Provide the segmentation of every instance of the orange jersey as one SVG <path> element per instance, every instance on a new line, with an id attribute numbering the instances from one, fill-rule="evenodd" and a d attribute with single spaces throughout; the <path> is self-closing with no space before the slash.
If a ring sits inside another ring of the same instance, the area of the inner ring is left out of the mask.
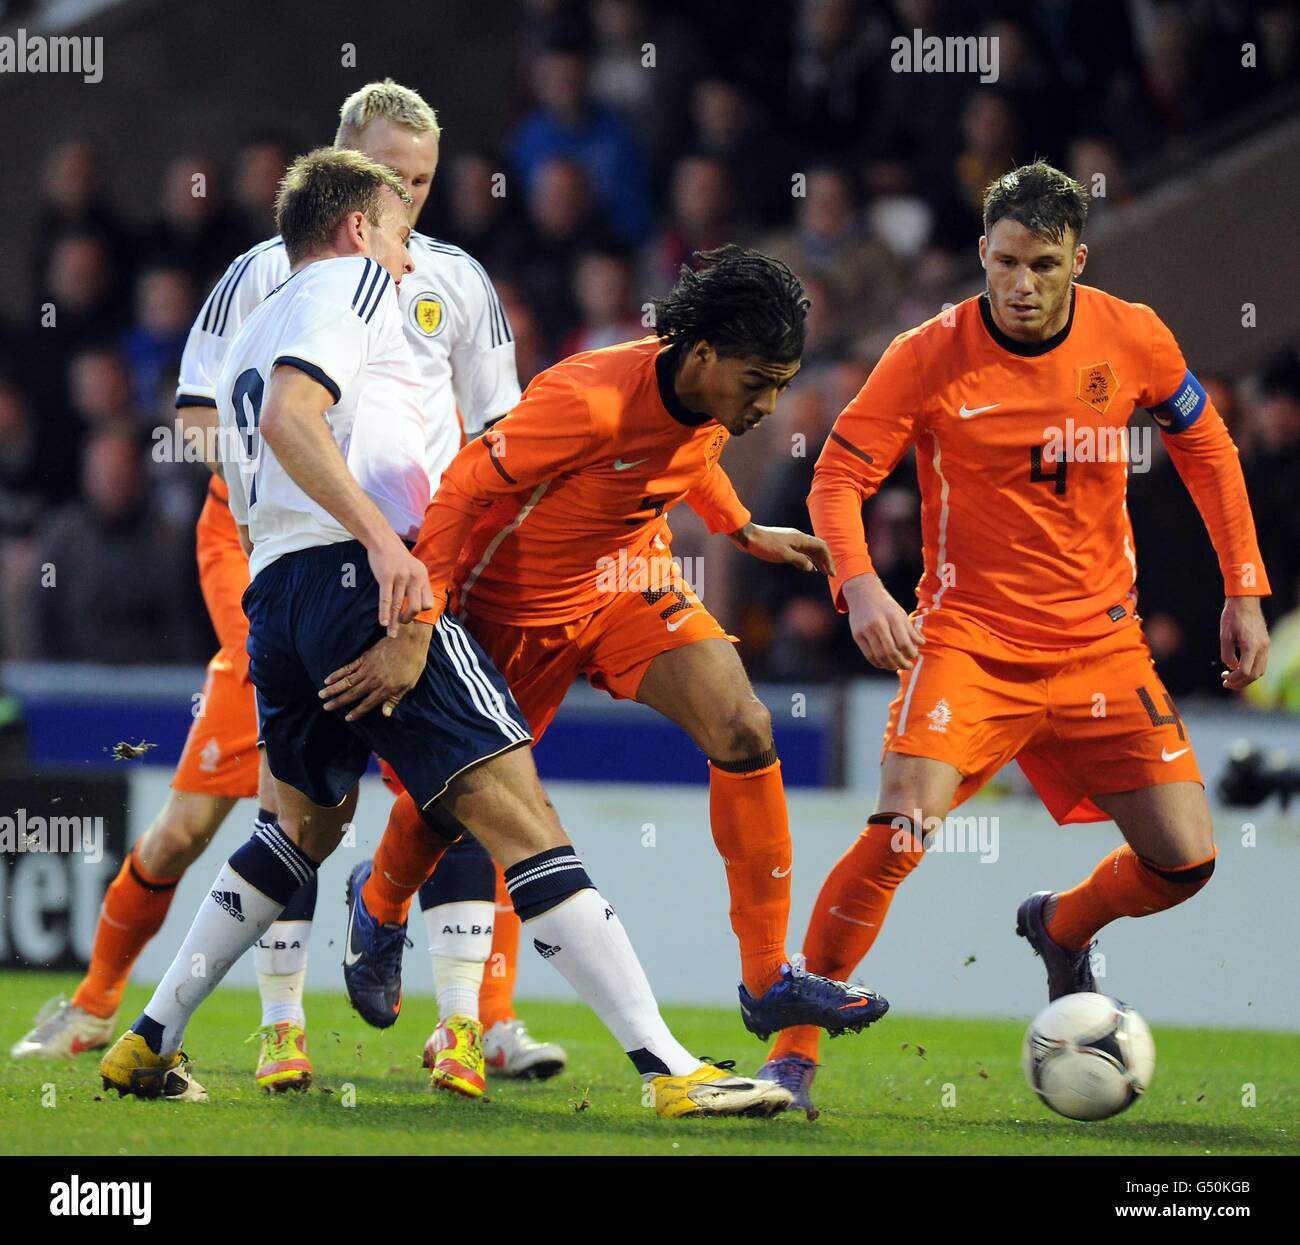
<path id="1" fill-rule="evenodd" d="M 947 614 L 966 615 L 997 635 L 1044 648 L 1076 646 L 1100 638 L 1134 616 L 1137 563 L 1125 501 L 1133 437 L 1149 430 L 1126 428 L 1137 406 L 1151 410 L 1172 459 L 1200 510 L 1217 552 L 1228 596 L 1269 594 L 1235 446 L 1220 417 L 1187 366 L 1172 334 L 1151 309 L 1076 283 L 1069 323 L 1051 340 L 1031 347 L 1014 342 L 997 329 L 984 296 L 972 298 L 893 340 L 857 396 L 839 416 L 817 463 L 809 504 L 815 530 L 830 546 L 839 572 L 830 587 L 841 610 L 843 582 L 873 570 L 864 535 L 861 506 L 915 444 L 922 501 L 924 572 L 918 587 L 918 618 L 924 634 L 941 633 Z M 1177 550 L 1159 550 L 1150 556 L 1178 556 Z"/>
<path id="2" fill-rule="evenodd" d="M 714 533 L 736 531 L 751 519 L 717 461 L 730 434 L 711 418 L 687 411 L 673 393 L 668 349 L 654 337 L 569 357 L 535 377 L 516 408 L 461 451 L 445 471 L 425 517 L 415 554 L 426 563 L 436 592 L 456 584 L 461 606 L 481 618 L 521 625 L 549 625 L 576 620 L 607 604 L 615 567 L 668 557 L 668 512 L 684 498 Z"/>
<path id="3" fill-rule="evenodd" d="M 248 558 L 241 545 L 237 527 L 229 507 L 227 486 L 219 475 L 213 475 L 209 482 L 208 494 L 196 525 L 196 552 L 201 590 L 216 634 L 223 649 L 243 649 L 248 634 L 248 624 L 242 608 L 242 596 L 249 583 Z"/>

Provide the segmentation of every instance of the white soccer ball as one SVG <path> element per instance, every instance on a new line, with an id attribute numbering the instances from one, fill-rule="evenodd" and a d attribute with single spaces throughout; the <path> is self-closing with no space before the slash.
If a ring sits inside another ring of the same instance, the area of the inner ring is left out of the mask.
<path id="1" fill-rule="evenodd" d="M 1150 1028 L 1138 1013 L 1120 1001 L 1097 993 L 1074 993 L 1055 1000 L 1041 1011 L 1026 1031 L 1021 1062 L 1030 1085 L 1049 1108 L 1074 1120 L 1097 1120 L 1112 1117 L 1128 1108 L 1150 1086 L 1155 1066 L 1155 1047 Z"/>

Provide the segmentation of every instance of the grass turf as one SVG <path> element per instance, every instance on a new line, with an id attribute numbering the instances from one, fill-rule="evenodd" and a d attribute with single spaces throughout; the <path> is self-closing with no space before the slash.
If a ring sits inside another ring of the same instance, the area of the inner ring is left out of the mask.
<path id="1" fill-rule="evenodd" d="M 1152 1091 L 1126 1114 L 1109 1121 L 1084 1125 L 1055 1117 L 1036 1101 L 1018 1068 L 1022 1023 L 890 1016 L 866 1033 L 824 1043 L 814 1097 L 822 1113 L 814 1123 L 794 1113 L 768 1121 L 731 1120 L 661 1121 L 641 1103 L 641 1089 L 624 1056 L 592 1015 L 577 1004 L 531 1003 L 520 1009 L 534 1032 L 567 1046 L 571 1067 L 548 1083 L 489 1082 L 489 1099 L 474 1101 L 429 1092 L 419 1056 L 432 1022 L 432 1000 L 412 997 L 398 1026 L 381 1033 L 364 1026 L 340 995 L 308 995 L 309 1039 L 316 1077 L 310 1092 L 272 1097 L 254 1087 L 255 1042 L 245 1043 L 259 1015 L 253 991 L 220 990 L 203 1006 L 186 1036 L 195 1074 L 212 1096 L 206 1105 L 127 1100 L 101 1090 L 94 1054 L 60 1062 L 0 1061 L 0 1153 L 45 1155 L 304 1154 L 1247 1154 L 1300 1152 L 1300 1034 L 1157 1028 L 1158 1068 Z M 666 1007 L 665 1015 L 686 1047 L 753 1073 L 765 1049 L 743 1030 L 734 1010 Z M 75 978 L 53 974 L 0 974 L 0 1033 L 6 1047 L 23 1032 L 45 998 L 75 986 Z M 131 988 L 122 1011 L 122 1028 L 147 1001 L 147 990 Z M 1248 1084 L 1255 1087 L 1255 1106 L 1242 1105 Z"/>

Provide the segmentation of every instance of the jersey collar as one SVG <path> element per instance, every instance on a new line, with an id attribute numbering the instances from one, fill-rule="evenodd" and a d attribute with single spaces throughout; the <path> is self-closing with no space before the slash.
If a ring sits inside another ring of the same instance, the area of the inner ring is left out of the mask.
<path id="1" fill-rule="evenodd" d="M 979 298 L 979 310 L 985 328 L 996 344 L 1008 352 L 1025 357 L 1037 357 L 1049 352 L 1065 341 L 1071 330 L 1077 305 L 1076 288 L 1071 283 L 1070 308 L 1066 323 L 1063 328 L 1051 337 L 1040 342 L 1028 343 L 1011 338 L 998 327 L 994 319 L 986 290 Z"/>
<path id="2" fill-rule="evenodd" d="M 678 365 L 679 353 L 679 345 L 670 345 L 659 352 L 655 361 L 656 379 L 662 403 L 671 417 L 680 424 L 690 427 L 698 427 L 710 421 L 712 417 L 689 410 L 677 396 L 674 386 L 674 380 Z"/>

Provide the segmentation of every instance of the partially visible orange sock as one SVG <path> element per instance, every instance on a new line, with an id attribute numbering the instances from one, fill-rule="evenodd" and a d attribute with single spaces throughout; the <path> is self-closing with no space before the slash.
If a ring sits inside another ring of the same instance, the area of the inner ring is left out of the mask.
<path id="1" fill-rule="evenodd" d="M 373 857 L 371 873 L 362 891 L 365 908 L 377 921 L 387 924 L 405 924 L 413 897 L 430 875 L 449 844 L 447 840 L 429 828 L 411 796 L 404 791 L 394 801 L 384 833 Z"/>
<path id="2" fill-rule="evenodd" d="M 72 1005 L 98 1017 L 107 1018 L 117 1012 L 133 964 L 144 947 L 160 928 L 170 907 L 179 878 L 157 878 L 143 871 L 133 847 L 106 893 L 100 912 L 88 972 L 72 997 Z"/>
<path id="3" fill-rule="evenodd" d="M 1044 924 L 1052 939 L 1066 949 L 1079 950 L 1087 947 L 1096 933 L 1107 924 L 1121 916 L 1139 917 L 1166 910 L 1189 899 L 1207 883 L 1213 872 L 1217 851 L 1202 861 L 1167 869 L 1144 860 L 1125 844 L 1104 858 L 1087 880 L 1057 896 L 1054 913 Z"/>
<path id="4" fill-rule="evenodd" d="M 847 979 L 872 946 L 879 933 L 898 885 L 919 863 L 925 850 L 912 831 L 913 819 L 890 813 L 879 813 L 868 819 L 867 826 L 833 868 L 816 900 L 804 946 L 807 971 L 841 980 Z M 822 1030 L 811 1026 L 798 1026 L 779 1033 L 768 1059 L 792 1055 L 817 1060 Z M 894 822 L 906 822 L 906 826 L 895 827 Z"/>
<path id="5" fill-rule="evenodd" d="M 494 930 L 491 954 L 484 971 L 479 998 L 479 1015 L 486 1032 L 496 1023 L 513 1019 L 513 998 L 517 968 L 521 924 L 509 895 L 501 868 L 497 864 Z"/>
<path id="6" fill-rule="evenodd" d="M 739 942 L 743 983 L 752 996 L 762 995 L 779 979 L 781 966 L 788 961 L 785 945 L 789 916 L 792 849 L 780 763 L 773 753 L 755 760 L 767 762 L 747 771 L 724 767 L 710 760 L 710 818 L 714 842 L 724 861 L 731 899 L 730 922 Z"/>

